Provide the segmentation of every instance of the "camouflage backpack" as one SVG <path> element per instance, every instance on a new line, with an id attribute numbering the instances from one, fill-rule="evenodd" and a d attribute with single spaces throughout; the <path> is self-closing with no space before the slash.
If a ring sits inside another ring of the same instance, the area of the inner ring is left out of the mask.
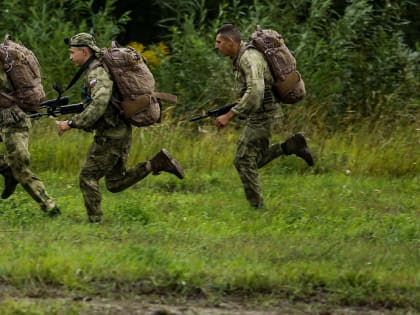
<path id="1" fill-rule="evenodd" d="M 155 80 L 142 55 L 134 49 L 130 47 L 119 47 L 114 40 L 110 48 L 102 49 L 100 53 L 100 59 L 102 63 L 107 69 L 117 87 L 119 95 L 119 100 L 114 103 L 129 122 L 137 127 L 148 126 L 161 121 L 161 99 L 176 102 L 176 96 L 168 93 L 159 93 L 155 92 Z"/>
<path id="2" fill-rule="evenodd" d="M 39 65 L 37 58 L 31 51 L 21 44 L 16 43 L 11 40 L 11 36 L 7 35 L 4 42 L 0 44 L 0 61 L 13 87 L 13 92 L 9 94 L 2 93 L 3 99 L 7 99 L 12 103 L 16 103 L 23 111 L 31 111 L 37 108 L 44 98 L 45 94 L 41 81 Z"/>
<path id="3" fill-rule="evenodd" d="M 280 34 L 274 30 L 268 29 L 264 30 L 258 27 L 252 34 L 248 46 L 256 49 L 263 54 L 271 70 L 274 80 L 273 91 L 277 99 L 282 102 L 288 104 L 293 104 L 303 99 L 306 93 L 304 82 L 300 74 L 296 69 L 296 60 L 284 43 L 284 40 Z"/>

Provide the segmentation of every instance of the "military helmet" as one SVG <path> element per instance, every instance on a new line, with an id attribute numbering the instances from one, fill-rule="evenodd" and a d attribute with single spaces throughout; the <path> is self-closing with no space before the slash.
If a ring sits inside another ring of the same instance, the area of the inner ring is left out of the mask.
<path id="1" fill-rule="evenodd" d="M 79 33 L 69 38 L 65 38 L 64 40 L 65 44 L 69 46 L 70 47 L 87 47 L 91 48 L 94 52 L 100 52 L 100 48 L 97 46 L 95 37 L 91 34 L 87 33 Z"/>

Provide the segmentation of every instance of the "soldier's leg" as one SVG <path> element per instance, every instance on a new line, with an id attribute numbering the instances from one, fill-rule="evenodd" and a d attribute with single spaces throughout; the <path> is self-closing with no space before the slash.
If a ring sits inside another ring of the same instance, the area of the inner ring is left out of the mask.
<path id="1" fill-rule="evenodd" d="M 314 164 L 312 156 L 305 139 L 303 135 L 299 133 L 297 133 L 286 140 L 285 142 L 272 145 L 258 162 L 258 168 L 260 168 L 272 161 L 274 159 L 282 155 L 289 155 L 294 154 L 299 157 L 303 159 L 309 166 L 313 166 Z"/>
<path id="2" fill-rule="evenodd" d="M 128 159 L 128 155 L 131 147 L 131 137 L 128 138 L 119 140 L 113 144 L 113 145 L 118 156 L 116 163 L 113 167 L 105 176 L 106 187 L 109 191 L 114 193 L 119 192 L 131 186 L 139 181 L 148 175 L 152 171 L 150 163 L 143 162 L 138 164 L 132 168 L 126 171 L 126 164 Z"/>
<path id="3" fill-rule="evenodd" d="M 267 150 L 269 140 L 266 128 L 251 128 L 246 125 L 239 141 L 235 155 L 234 164 L 238 172 L 243 185 L 246 197 L 251 206 L 258 208 L 263 207 L 263 196 L 261 190 L 261 185 L 259 177 L 257 161 L 261 159 L 262 152 Z"/>
<path id="4" fill-rule="evenodd" d="M 103 214 L 101 206 L 101 195 L 99 189 L 99 180 L 111 171 L 119 161 L 120 155 L 120 151 L 114 147 L 118 141 L 104 138 L 99 138 L 95 137 L 95 141 L 91 145 L 88 152 L 83 166 L 80 172 L 79 179 L 79 183 L 87 212 L 88 217 L 91 222 L 95 222 L 100 221 Z"/>
<path id="5" fill-rule="evenodd" d="M 183 169 L 176 160 L 172 158 L 167 150 L 163 149 L 150 160 L 146 162 L 142 162 L 130 169 L 126 171 L 126 164 L 131 144 L 131 138 L 123 142 L 119 141 L 116 145 L 121 145 L 120 150 L 121 153 L 117 163 L 110 172 L 105 177 L 107 189 L 114 193 L 119 192 L 133 185 L 144 178 L 152 172 L 157 175 L 160 172 L 169 172 L 181 179 L 184 177 Z"/>
<path id="6" fill-rule="evenodd" d="M 285 154 L 282 148 L 281 144 L 274 144 L 269 147 L 269 148 L 258 162 L 258 168 L 260 168 L 264 166 L 270 162 L 274 159 L 278 158 L 280 156 Z"/>
<path id="7" fill-rule="evenodd" d="M 141 180 L 151 173 L 152 169 L 151 168 L 150 163 L 145 162 L 139 163 L 135 166 L 129 170 L 125 170 L 126 163 L 120 158 L 117 164 L 110 174 L 106 175 L 106 186 L 109 191 L 113 193 L 120 192 L 133 185 Z"/>
<path id="8" fill-rule="evenodd" d="M 6 169 L 10 167 L 9 166 L 5 159 L 5 158 L 4 154 L 0 154 L 0 172 L 2 172 Z"/>
<path id="9" fill-rule="evenodd" d="M 0 153 L 0 172 L 4 177 L 4 189 L 1 195 L 1 199 L 5 199 L 12 195 L 14 192 L 18 183 L 18 182 L 13 175 L 12 171 L 10 167 L 6 161 L 4 155 Z"/>
<path id="10" fill-rule="evenodd" d="M 3 141 L 5 145 L 7 154 L 6 155 L 6 161 L 10 167 L 15 178 L 29 194 L 40 206 L 43 211 L 48 211 L 56 207 L 55 202 L 48 194 L 42 181 L 29 169 L 30 157 L 28 146 L 29 132 L 25 130 L 26 131 L 17 131 L 3 134 Z"/>
<path id="11" fill-rule="evenodd" d="M 267 115 L 263 121 L 262 119 L 261 126 L 257 129 L 260 134 L 261 139 L 262 137 L 266 141 L 259 145 L 260 150 L 258 152 L 259 154 L 257 160 L 257 167 L 260 168 L 272 161 L 274 159 L 284 154 L 282 149 L 281 144 L 276 144 L 269 146 L 269 144 L 271 137 L 274 120 L 273 116 Z"/>
<path id="12" fill-rule="evenodd" d="M 245 156 L 235 158 L 234 163 L 239 175 L 242 182 L 246 198 L 251 206 L 257 208 L 263 206 L 263 197 L 261 193 L 260 182 L 257 169 L 251 158 L 246 160 Z"/>

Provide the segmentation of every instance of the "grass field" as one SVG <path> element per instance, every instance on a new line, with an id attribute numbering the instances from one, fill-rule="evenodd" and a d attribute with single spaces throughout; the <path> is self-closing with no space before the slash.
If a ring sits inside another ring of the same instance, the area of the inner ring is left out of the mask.
<path id="1" fill-rule="evenodd" d="M 0 203 L 0 314 L 91 314 L 93 306 L 85 301 L 102 298 L 135 303 L 137 297 L 145 296 L 154 297 L 154 301 L 185 304 L 201 301 L 201 306 L 218 306 L 224 301 L 236 301 L 244 308 L 239 313 L 227 311 L 219 314 L 245 314 L 248 309 L 268 313 L 274 310 L 281 310 L 285 302 L 297 308 L 289 314 L 337 314 L 348 308 L 355 314 L 416 314 L 420 312 L 420 259 L 419 160 L 418 131 L 403 132 L 397 129 L 383 133 L 369 133 L 362 129 L 357 133 L 323 135 L 314 132 L 307 135 L 316 160 L 316 167 L 308 168 L 303 161 L 293 156 L 280 158 L 261 170 L 261 176 L 267 209 L 257 211 L 247 206 L 240 182 L 232 163 L 237 131 L 233 128 L 219 133 L 205 125 L 206 133 L 165 125 L 147 130 L 136 129 L 130 164 L 150 157 L 161 147 L 165 147 L 185 166 L 186 178 L 181 181 L 171 175 L 150 176 L 123 193 L 111 194 L 102 185 L 104 222 L 100 224 L 88 224 L 79 187 L 77 174 L 91 136 L 76 131 L 59 138 L 48 120 L 35 125 L 31 144 L 32 168 L 42 179 L 62 210 L 62 216 L 51 220 L 42 213 L 20 186 L 12 197 Z M 280 131 L 273 140 L 283 140 L 288 134 Z M 157 311 L 152 314 L 173 314 Z M 108 310 L 108 314 L 121 313 Z"/>

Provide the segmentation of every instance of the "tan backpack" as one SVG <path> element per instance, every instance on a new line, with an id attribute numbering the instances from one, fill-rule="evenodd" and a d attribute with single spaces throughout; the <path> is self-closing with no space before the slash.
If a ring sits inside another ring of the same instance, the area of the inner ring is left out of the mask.
<path id="1" fill-rule="evenodd" d="M 119 100 L 114 103 L 129 122 L 137 127 L 148 126 L 161 121 L 161 99 L 176 102 L 176 96 L 168 93 L 159 93 L 155 92 L 155 80 L 142 55 L 132 47 L 120 47 L 114 40 L 110 48 L 102 49 L 100 55 L 100 60 L 108 70 L 114 83 L 116 84 L 119 95 Z"/>
<path id="2" fill-rule="evenodd" d="M 264 30 L 258 27 L 252 34 L 248 46 L 256 49 L 263 54 L 271 70 L 274 80 L 273 91 L 277 99 L 282 102 L 288 104 L 293 104 L 303 99 L 306 93 L 304 82 L 300 74 L 296 69 L 296 60 L 284 43 L 284 40 L 280 34 L 274 30 L 268 29 Z"/>
<path id="3" fill-rule="evenodd" d="M 23 45 L 13 42 L 10 35 L 7 35 L 4 42 L 0 44 L 0 60 L 9 79 L 13 88 L 13 92 L 9 94 L 2 93 L 2 96 L 11 100 L 19 106 L 23 111 L 31 111 L 36 109 L 45 97 L 45 93 L 41 82 L 41 78 L 39 66 L 39 62 L 33 52 L 28 49 Z"/>

